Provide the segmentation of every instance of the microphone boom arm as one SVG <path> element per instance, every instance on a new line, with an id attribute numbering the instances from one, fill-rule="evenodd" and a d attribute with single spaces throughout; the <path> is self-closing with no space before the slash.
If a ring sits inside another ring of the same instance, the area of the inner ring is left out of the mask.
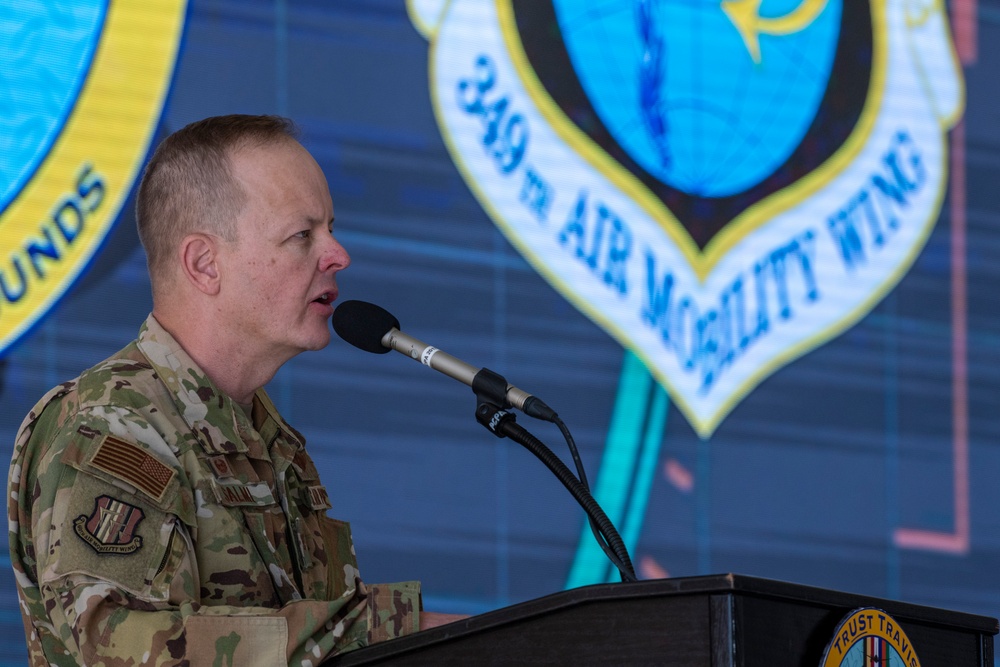
<path id="1" fill-rule="evenodd" d="M 484 367 L 477 375 L 473 385 L 477 397 L 476 420 L 499 438 L 508 437 L 524 447 L 545 464 L 584 509 L 598 545 L 620 573 L 622 581 L 637 581 L 636 575 L 626 547 L 619 533 L 587 488 L 544 443 L 518 424 L 513 414 L 499 407 L 492 402 L 497 393 L 506 383 L 503 377 Z"/>
<path id="2" fill-rule="evenodd" d="M 393 327 L 383 337 L 381 341 L 383 346 L 397 351 L 431 368 L 476 389 L 474 383 L 480 370 L 461 360 L 421 341 Z M 500 396 L 493 396 L 494 402 L 504 408 L 516 408 L 532 416 L 539 416 L 531 413 L 538 410 L 538 404 L 544 406 L 539 399 L 516 387 L 506 384 L 504 394 Z M 551 420 L 547 417 L 540 418 Z"/>

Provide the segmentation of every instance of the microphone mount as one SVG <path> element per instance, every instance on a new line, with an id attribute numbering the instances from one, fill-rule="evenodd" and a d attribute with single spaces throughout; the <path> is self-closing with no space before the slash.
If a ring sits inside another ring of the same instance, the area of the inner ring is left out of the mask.
<path id="1" fill-rule="evenodd" d="M 507 437 L 526 448 L 548 467 L 585 511 L 598 544 L 618 570 L 623 581 L 637 581 L 636 575 L 624 542 L 611 521 L 591 494 L 587 485 L 575 476 L 569 469 L 545 444 L 516 422 L 516 416 L 507 410 L 511 405 L 505 405 L 508 385 L 506 379 L 485 367 L 475 374 L 471 384 L 477 400 L 475 415 L 478 422 L 499 438 Z"/>
<path id="2" fill-rule="evenodd" d="M 398 320 L 387 311 L 373 304 L 359 301 L 347 301 L 340 304 L 334 312 L 332 323 L 337 334 L 352 345 L 371 353 L 383 353 L 394 350 L 472 387 L 476 397 L 476 419 L 498 437 L 508 437 L 529 450 L 552 471 L 586 512 L 591 529 L 599 546 L 620 572 L 623 581 L 636 581 L 635 572 L 623 541 L 611 522 L 591 494 L 583 465 L 571 434 L 557 413 L 536 397 L 511 385 L 500 375 L 486 368 L 478 369 L 442 351 L 400 331 Z M 578 472 L 578 478 L 539 440 L 518 424 L 510 408 L 516 408 L 528 415 L 555 424 L 564 436 Z"/>

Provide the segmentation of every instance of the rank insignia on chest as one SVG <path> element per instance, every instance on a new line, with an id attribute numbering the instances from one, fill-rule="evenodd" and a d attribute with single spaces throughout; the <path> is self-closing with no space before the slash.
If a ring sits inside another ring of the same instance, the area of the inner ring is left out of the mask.
<path id="1" fill-rule="evenodd" d="M 81 515 L 74 520 L 74 530 L 79 537 L 98 553 L 105 554 L 131 554 L 142 548 L 142 537 L 134 534 L 139 524 L 144 517 L 143 511 L 137 507 L 102 494 L 95 501 L 95 506 L 90 516 Z"/>
<path id="2" fill-rule="evenodd" d="M 231 468 L 225 456 L 223 455 L 209 457 L 208 460 L 214 472 L 218 478 L 230 478 L 234 476 Z"/>

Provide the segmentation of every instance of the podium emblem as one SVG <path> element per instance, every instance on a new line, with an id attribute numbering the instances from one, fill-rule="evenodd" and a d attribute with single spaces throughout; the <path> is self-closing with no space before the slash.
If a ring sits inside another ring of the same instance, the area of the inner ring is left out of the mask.
<path id="1" fill-rule="evenodd" d="M 820 667 L 920 667 L 920 662 L 912 644 L 899 623 L 887 613 L 877 608 L 860 608 L 847 615 L 837 628 L 826 650 Z"/>

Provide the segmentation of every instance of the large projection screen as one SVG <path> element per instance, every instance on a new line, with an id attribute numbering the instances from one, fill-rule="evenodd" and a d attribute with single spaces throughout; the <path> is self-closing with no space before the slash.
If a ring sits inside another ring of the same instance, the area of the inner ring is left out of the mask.
<path id="1" fill-rule="evenodd" d="M 404 331 L 477 367 L 488 367 L 555 408 L 575 436 L 595 495 L 621 533 L 641 579 L 736 572 L 993 616 L 1000 611 L 1000 239 L 1000 3 L 996 0 L 786 0 L 695 2 L 688 0 L 272 0 L 0 1 L 0 456 L 9 461 L 20 422 L 43 393 L 127 345 L 152 307 L 145 258 L 135 231 L 132 189 L 150 149 L 168 133 L 207 115 L 271 112 L 291 117 L 330 181 L 338 238 L 351 254 L 352 266 L 338 276 L 342 299 L 370 300 L 395 314 Z M 422 580 L 426 609 L 475 614 L 571 587 L 616 580 L 574 500 L 536 458 L 477 425 L 471 389 L 399 355 L 369 355 L 336 338 L 326 349 L 293 358 L 266 388 L 285 418 L 305 436 L 338 517 L 351 522 L 363 578 L 372 581 Z M 0 557 L 0 664 L 25 664 L 24 635 L 7 548 Z M 570 462 L 558 429 L 521 415 L 517 420 Z"/>

